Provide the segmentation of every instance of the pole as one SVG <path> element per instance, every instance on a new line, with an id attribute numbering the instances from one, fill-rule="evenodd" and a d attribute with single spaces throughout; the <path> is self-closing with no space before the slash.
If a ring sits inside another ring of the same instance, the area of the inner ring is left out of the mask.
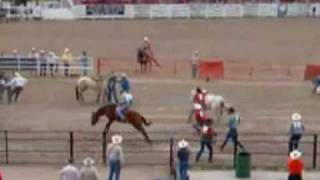
<path id="1" fill-rule="evenodd" d="M 69 162 L 73 163 L 74 161 L 74 135 L 72 131 L 70 131 L 69 134 L 69 141 L 70 149 L 69 154 L 70 152 L 69 157 Z"/>
<path id="2" fill-rule="evenodd" d="M 107 145 L 106 138 L 106 134 L 105 130 L 102 134 L 103 138 L 102 136 L 102 152 L 103 164 L 107 165 L 106 164 L 106 143 Z"/>
<path id="3" fill-rule="evenodd" d="M 170 165 L 169 163 L 170 169 L 170 173 L 172 177 L 173 175 L 173 179 L 176 180 L 176 177 L 174 165 L 173 149 L 174 143 L 173 138 L 170 138 L 170 158 L 169 156 L 170 163 L 169 161 Z"/>
<path id="4" fill-rule="evenodd" d="M 312 166 L 313 164 L 313 169 L 316 169 L 317 165 L 317 149 L 318 135 L 316 134 L 314 134 L 313 149 L 313 159 L 312 164 L 313 162 Z"/>
<path id="5" fill-rule="evenodd" d="M 238 146 L 238 137 L 236 137 L 236 142 L 234 142 L 234 146 L 233 159 L 233 167 L 236 168 L 237 153 L 238 149 L 237 150 Z"/>
<path id="6" fill-rule="evenodd" d="M 6 164 L 9 164 L 9 152 L 8 148 L 9 150 L 8 145 L 8 132 L 6 129 L 4 133 L 5 133 L 5 158 Z"/>

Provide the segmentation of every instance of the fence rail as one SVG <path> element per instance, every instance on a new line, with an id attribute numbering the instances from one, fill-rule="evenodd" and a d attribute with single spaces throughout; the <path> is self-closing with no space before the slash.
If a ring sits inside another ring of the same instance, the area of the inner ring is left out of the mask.
<path id="1" fill-rule="evenodd" d="M 86 156 L 90 156 L 96 159 L 98 163 L 106 164 L 106 153 L 107 145 L 110 141 L 110 137 L 104 133 L 72 131 L 46 132 L 44 131 L 36 132 L 0 131 L 0 163 L 8 164 L 31 163 L 62 163 L 68 160 L 78 163 Z M 129 165 L 163 165 L 168 166 L 172 171 L 175 167 L 176 161 L 177 142 L 183 137 L 190 143 L 192 152 L 192 160 L 199 147 L 199 140 L 191 131 L 186 133 L 187 135 L 178 134 L 167 132 L 156 132 L 150 134 L 154 141 L 153 145 L 148 145 L 138 133 L 126 132 L 122 133 L 124 137 L 123 147 L 125 152 L 126 162 Z M 241 133 L 238 137 L 252 155 L 252 164 L 254 167 L 269 168 L 281 168 L 285 167 L 288 153 L 288 138 L 287 134 L 249 133 Z M 317 134 L 305 134 L 300 144 L 300 149 L 303 153 L 306 168 L 311 169 L 318 169 L 320 152 L 318 152 L 318 145 L 320 145 Z M 229 167 L 234 167 L 238 149 L 233 146 L 229 146 L 224 153 L 215 149 L 212 164 L 201 163 L 191 165 Z M 221 144 L 224 138 L 225 132 L 218 132 L 219 135 L 214 142 L 214 144 Z"/>

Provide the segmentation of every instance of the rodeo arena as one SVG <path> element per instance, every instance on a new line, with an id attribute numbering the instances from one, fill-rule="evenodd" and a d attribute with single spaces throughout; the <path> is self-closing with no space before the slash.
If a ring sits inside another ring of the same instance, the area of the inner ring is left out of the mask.
<path id="1" fill-rule="evenodd" d="M 318 125 L 320 101 L 320 0 L 0 0 L 0 180 L 206 180 L 232 180 L 241 179 L 264 180 L 320 180 L 320 122 Z"/>

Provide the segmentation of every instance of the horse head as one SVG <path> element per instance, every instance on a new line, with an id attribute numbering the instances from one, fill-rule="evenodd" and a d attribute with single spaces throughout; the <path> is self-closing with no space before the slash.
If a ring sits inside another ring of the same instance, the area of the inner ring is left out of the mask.
<path id="1" fill-rule="evenodd" d="M 92 112 L 91 117 L 91 125 L 93 126 L 97 124 L 95 123 L 97 123 L 99 118 L 97 114 L 97 112 Z"/>

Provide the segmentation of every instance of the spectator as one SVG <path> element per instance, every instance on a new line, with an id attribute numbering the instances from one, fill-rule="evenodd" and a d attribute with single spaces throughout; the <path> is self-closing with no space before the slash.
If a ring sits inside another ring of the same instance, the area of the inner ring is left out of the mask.
<path id="1" fill-rule="evenodd" d="M 54 52 L 50 51 L 52 52 L 49 52 L 48 57 L 47 61 L 48 59 L 48 61 L 50 73 L 51 77 L 53 77 L 55 73 L 54 69 L 57 63 L 57 57 Z"/>
<path id="2" fill-rule="evenodd" d="M 290 132 L 289 149 L 289 153 L 293 151 L 292 150 L 298 149 L 300 138 L 301 140 L 302 135 L 304 132 L 304 126 L 301 120 L 302 120 L 302 117 L 300 113 L 295 113 L 293 114 L 292 115 L 292 121 L 290 125 Z"/>
<path id="3" fill-rule="evenodd" d="M 208 161 L 211 162 L 212 162 L 213 150 L 212 146 L 212 142 L 214 134 L 214 131 L 212 125 L 212 121 L 213 120 L 209 119 L 207 125 L 205 125 L 202 127 L 201 136 L 200 145 L 200 149 L 196 157 L 196 162 L 198 162 L 204 150 L 205 146 L 208 148 L 209 152 L 209 157 Z"/>
<path id="4" fill-rule="evenodd" d="M 245 151 L 245 149 L 243 145 L 238 141 L 238 134 L 237 129 L 240 122 L 240 116 L 237 114 L 236 113 L 234 108 L 232 107 L 231 106 L 228 110 L 228 121 L 227 125 L 229 129 L 224 142 L 223 143 L 220 148 L 222 152 L 224 148 L 224 147 L 228 142 L 231 139 L 234 144 L 235 145 L 239 146 L 242 150 L 243 151 Z"/>
<path id="5" fill-rule="evenodd" d="M 62 54 L 62 58 L 64 65 L 64 73 L 65 77 L 68 77 L 69 75 L 69 70 L 70 64 L 73 59 L 73 57 L 71 53 L 69 48 L 66 48 L 64 51 L 63 56 Z"/>
<path id="6" fill-rule="evenodd" d="M 108 103 L 118 103 L 117 92 L 116 88 L 117 82 L 117 75 L 113 72 L 111 72 L 109 77 L 107 81 L 107 99 Z"/>
<path id="7" fill-rule="evenodd" d="M 296 150 L 295 150 L 291 152 L 290 155 L 288 162 L 288 172 L 289 170 L 288 180 L 302 180 L 302 177 L 304 165 L 303 160 L 301 158 L 302 153 L 300 151 Z"/>
<path id="8" fill-rule="evenodd" d="M 80 55 L 80 60 L 81 64 L 82 74 L 83 76 L 87 76 L 88 74 L 89 58 L 87 55 L 87 52 L 85 51 L 83 51 L 81 57 Z"/>
<path id="9" fill-rule="evenodd" d="M 122 148 L 120 144 L 122 143 L 122 136 L 118 135 L 114 135 L 113 137 L 112 135 L 112 143 L 108 146 L 107 151 L 107 158 L 109 166 L 109 180 L 119 180 L 120 178 L 120 176 L 121 168 L 124 162 L 124 157 Z"/>
<path id="10" fill-rule="evenodd" d="M 99 179 L 99 175 L 97 170 L 94 166 L 94 162 L 95 163 L 93 159 L 89 157 L 87 157 L 83 162 L 84 166 L 80 171 L 80 179 L 78 180 L 97 180 Z"/>
<path id="11" fill-rule="evenodd" d="M 31 53 L 29 54 L 29 58 L 30 58 L 34 59 L 35 63 L 35 67 L 32 69 L 34 69 L 34 73 L 35 75 L 38 74 L 38 69 L 40 69 L 39 66 L 39 56 L 38 52 L 37 52 L 35 47 L 32 47 Z"/>
<path id="12" fill-rule="evenodd" d="M 79 170 L 75 167 L 71 161 L 70 160 L 69 164 L 64 167 L 63 168 L 59 173 L 60 180 L 79 180 L 80 175 Z"/>
<path id="13" fill-rule="evenodd" d="M 184 140 L 181 140 L 178 144 L 178 148 L 177 155 L 179 162 L 179 174 L 180 180 L 187 180 L 189 179 L 188 174 L 189 163 L 190 151 L 188 142 Z"/>
<path id="14" fill-rule="evenodd" d="M 121 74 L 120 86 L 121 84 L 121 89 L 120 93 L 121 93 L 125 92 L 130 93 L 130 86 L 131 88 L 130 81 L 128 79 L 126 74 L 124 73 Z"/>
<path id="15" fill-rule="evenodd" d="M 17 71 L 16 73 L 15 71 L 14 76 L 6 85 L 9 89 L 8 98 L 9 103 L 13 102 L 12 101 L 12 97 L 15 96 L 15 97 L 14 101 L 17 102 L 17 100 L 20 94 L 24 89 L 25 84 L 28 82 L 26 78 L 22 77 Z"/>
<path id="16" fill-rule="evenodd" d="M 199 54 L 198 50 L 195 50 L 192 56 L 191 65 L 192 74 L 192 78 L 197 78 L 198 72 L 199 58 Z"/>
<path id="17" fill-rule="evenodd" d="M 40 53 L 39 62 L 40 60 L 40 76 L 46 76 L 47 62 L 47 56 L 44 50 L 41 50 Z"/>

